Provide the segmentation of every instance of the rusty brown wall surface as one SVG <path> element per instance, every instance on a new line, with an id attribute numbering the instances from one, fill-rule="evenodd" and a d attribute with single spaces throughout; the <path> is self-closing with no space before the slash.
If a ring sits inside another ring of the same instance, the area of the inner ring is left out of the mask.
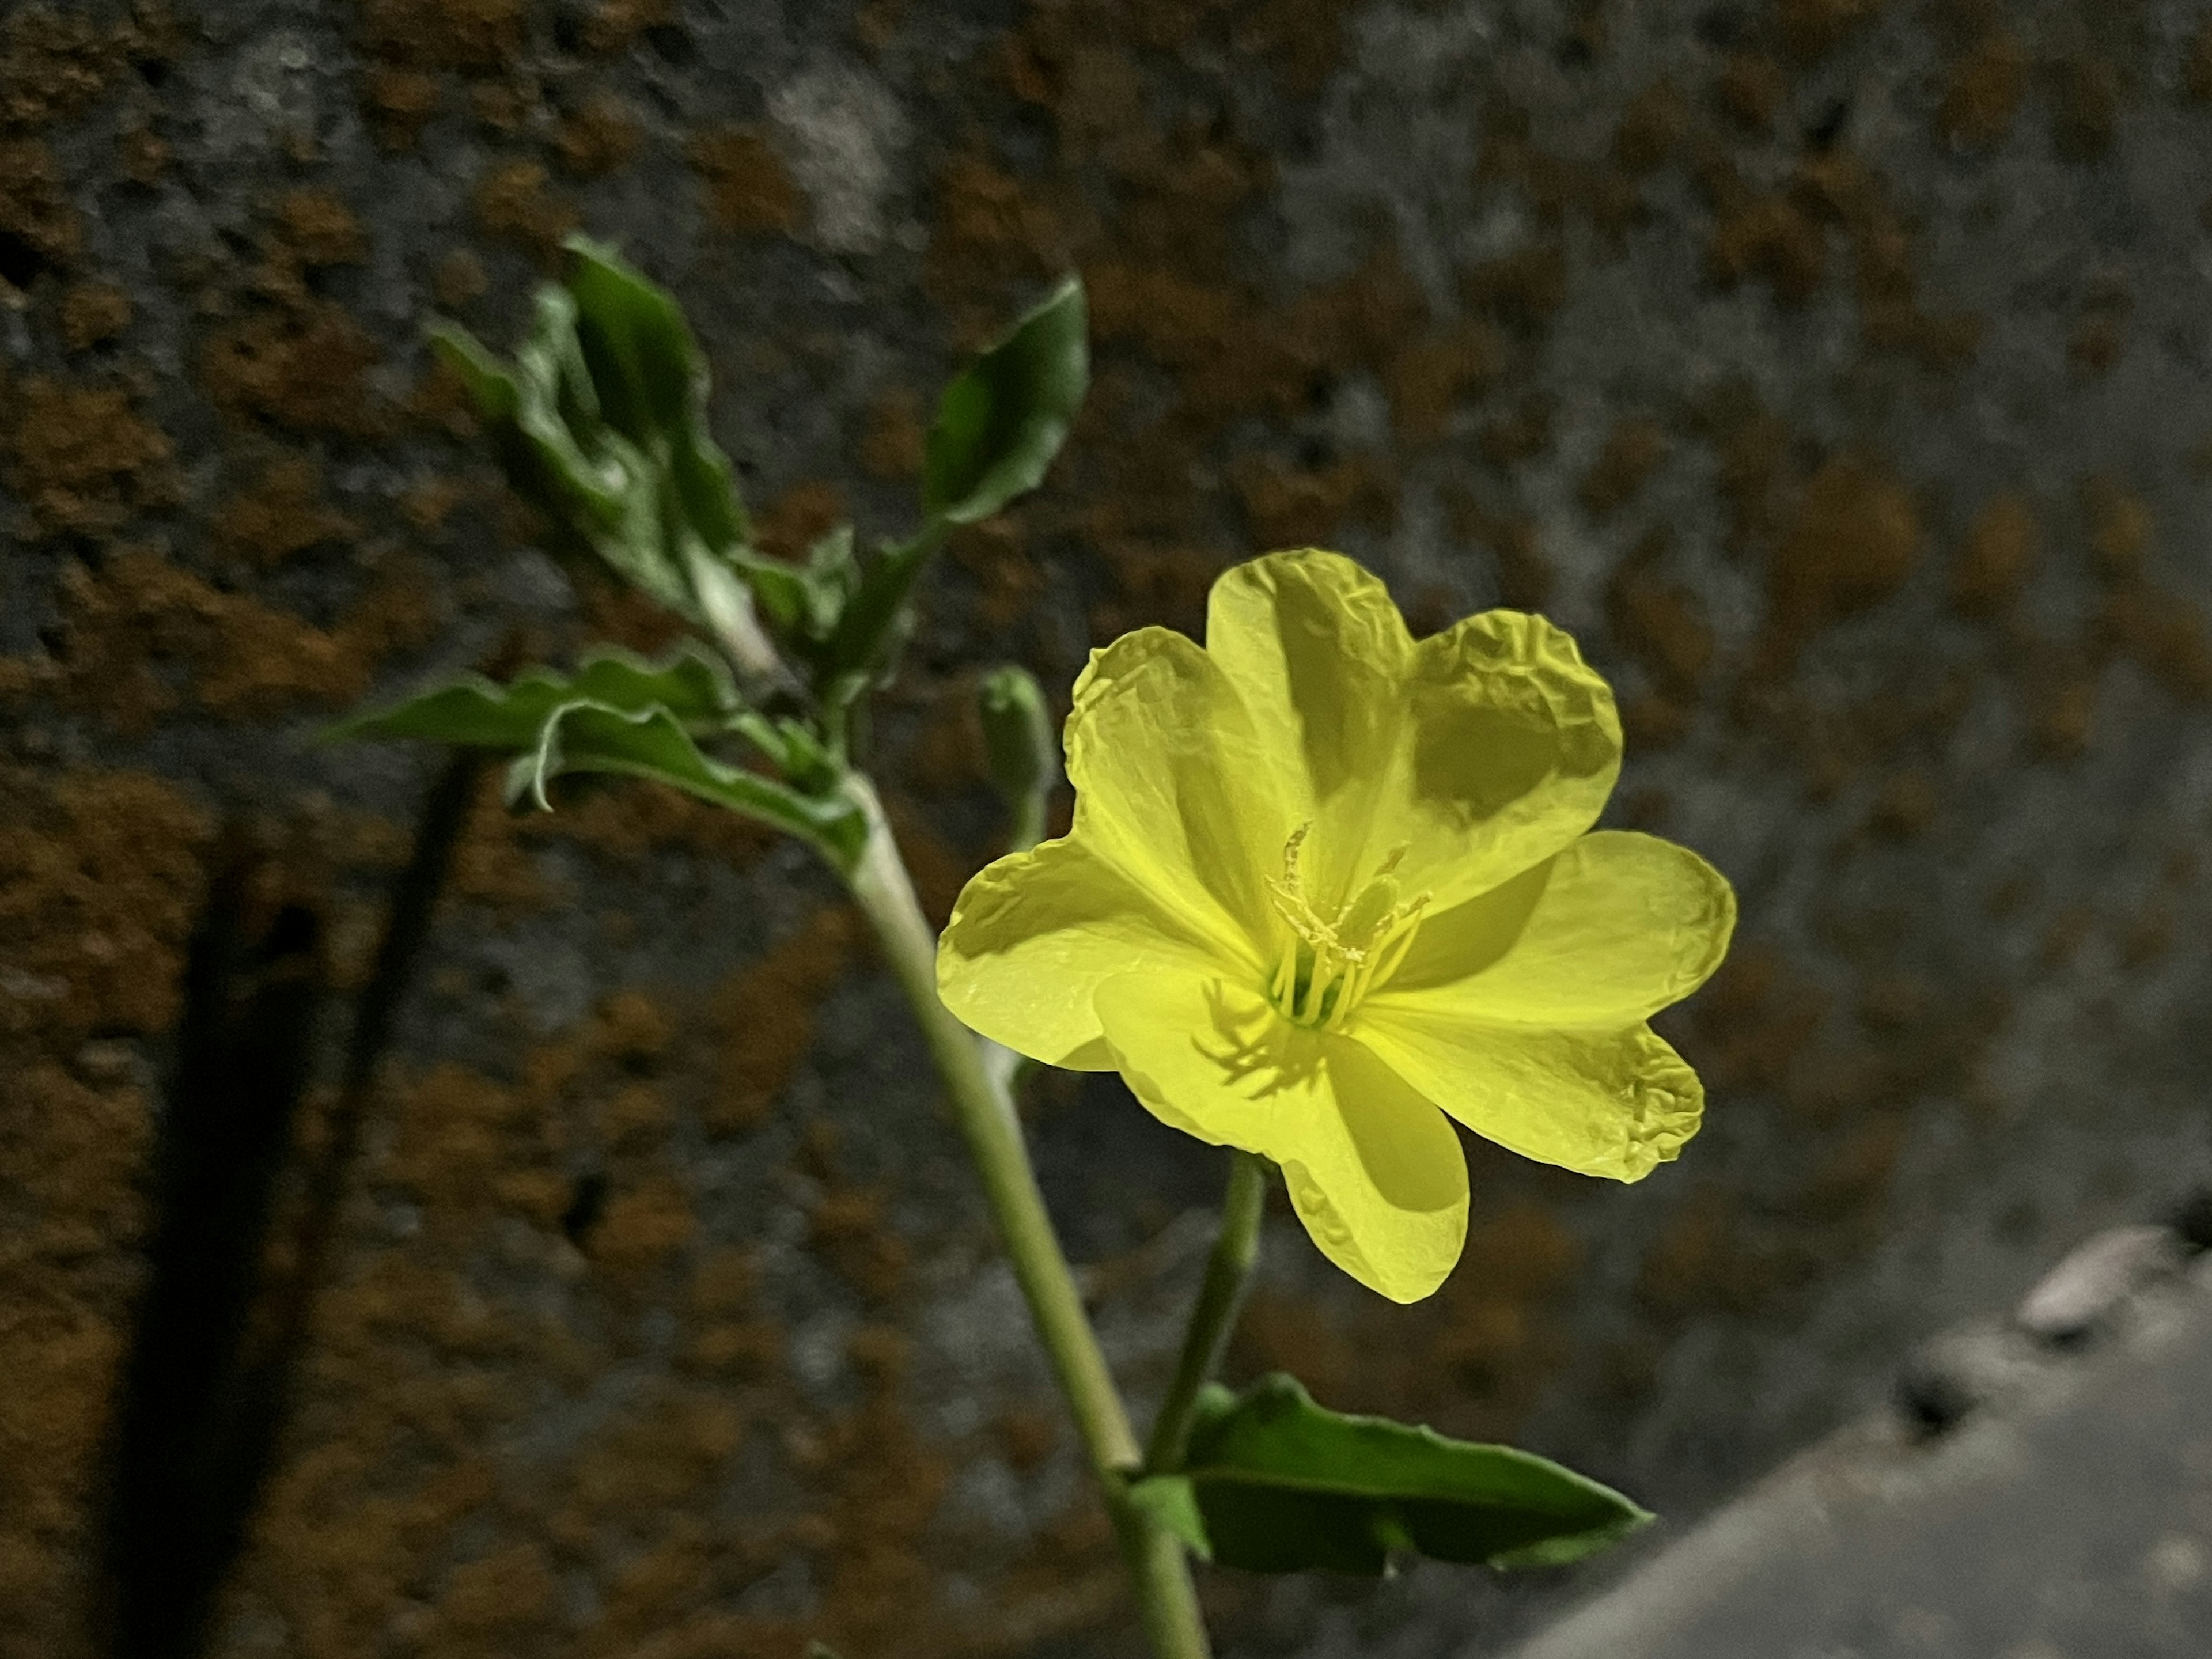
<path id="1" fill-rule="evenodd" d="M 965 708 L 975 669 L 1012 656 L 1064 691 L 1090 647 L 1145 622 L 1195 629 L 1211 576 L 1262 548 L 1324 541 L 1372 562 L 1423 627 L 1492 603 L 1545 609 L 1621 689 L 1632 752 L 1613 817 L 1699 847 L 1738 883 L 1745 925 L 1729 967 L 1669 1028 L 1711 1085 L 1705 1133 L 1644 1186 L 1601 1189 L 1474 1149 L 1478 1214 L 1465 1264 L 1431 1303 L 1397 1310 L 1334 1276 L 1279 1221 L 1233 1364 L 1297 1369 L 1323 1400 L 1523 1440 L 1687 1514 L 1838 1418 L 1919 1334 L 2015 1288 L 2075 1236 L 2157 1202 L 2212 1163 L 2204 842 L 2212 821 L 2212 576 L 2203 540 L 2212 459 L 2212 27 L 2198 6 L 2130 1 L 1631 0 L 174 0 L 168 5 L 10 6 L 0 31 L 0 1656 L 82 1653 L 89 1491 L 143 1224 L 140 1177 L 179 958 L 221 822 L 258 811 L 331 890 L 336 972 L 357 983 L 428 757 L 313 743 L 333 713 L 479 659 L 514 627 L 550 653 L 596 635 L 653 644 L 654 619 L 534 553 L 421 343 L 435 313 L 507 343 L 570 228 L 611 239 L 681 295 L 714 365 L 716 429 L 780 549 L 843 515 L 900 530 L 929 397 L 958 355 L 1069 267 L 1091 289 L 1097 377 L 1080 429 L 1042 492 L 954 543 L 882 729 L 885 781 L 939 914 L 998 832 Z M 224 1626 L 226 1654 L 786 1659 L 818 1632 L 848 1656 L 1128 1651 L 1107 1542 L 911 1033 L 830 882 L 795 850 L 643 787 L 599 793 L 546 819 L 477 812 L 360 1173 L 294 1439 Z M 1159 1387 L 1218 1169 L 1100 1080 L 1038 1089 L 1039 1157 L 1127 1376 Z M 1231 1651 L 1446 1653 L 1513 1616 L 1474 1576 L 1415 1574 L 1383 1588 L 1208 1580 Z"/>

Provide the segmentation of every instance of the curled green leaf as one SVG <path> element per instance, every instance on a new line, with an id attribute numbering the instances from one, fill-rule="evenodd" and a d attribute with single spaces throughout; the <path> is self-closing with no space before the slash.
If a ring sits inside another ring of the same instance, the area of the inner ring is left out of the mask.
<path id="1" fill-rule="evenodd" d="M 727 728 L 743 708 L 726 668 L 696 641 L 684 641 L 656 663 L 615 646 L 586 652 L 574 676 L 542 667 L 527 670 L 505 686 L 474 673 L 424 690 L 396 705 L 365 712 L 327 727 L 325 739 L 414 738 L 514 752 L 527 750 L 538 743 L 545 720 L 563 704 L 582 700 L 625 710 L 664 709 L 685 726 L 706 732 Z"/>
<path id="2" fill-rule="evenodd" d="M 535 746 L 512 763 L 507 784 L 510 801 L 529 797 L 542 807 L 550 807 L 545 787 L 554 777 L 572 773 L 617 774 L 653 780 L 793 833 L 820 847 L 841 867 L 848 867 L 860 854 L 868 831 L 860 805 L 838 790 L 804 793 L 781 781 L 715 760 L 701 751 L 690 732 L 666 708 L 628 709 L 580 700 L 558 707 L 545 719 Z"/>

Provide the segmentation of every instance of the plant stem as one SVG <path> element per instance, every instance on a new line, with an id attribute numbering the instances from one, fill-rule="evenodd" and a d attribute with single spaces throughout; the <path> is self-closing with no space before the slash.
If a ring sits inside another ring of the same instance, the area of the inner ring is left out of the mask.
<path id="1" fill-rule="evenodd" d="M 1016 1277 L 1081 1438 L 1094 1480 L 1107 1505 L 1139 1601 L 1145 1627 L 1158 1659 L 1207 1659 L 1210 1650 L 1185 1557 L 1179 1543 L 1127 1497 L 1127 1480 L 1139 1465 L 1138 1445 L 1038 1188 L 1013 1105 L 998 1072 L 987 1064 L 982 1042 L 945 1009 L 936 990 L 936 935 L 921 908 L 878 799 L 857 775 L 848 781 L 869 816 L 867 846 L 847 878 L 921 1029 L 977 1170 Z"/>
<path id="2" fill-rule="evenodd" d="M 1215 1374 L 1232 1330 L 1256 1252 L 1267 1180 L 1267 1161 L 1255 1154 L 1233 1149 L 1220 1226 L 1186 1332 L 1174 1379 L 1155 1420 L 1145 1467 L 1149 1474 L 1172 1473 L 1182 1467 L 1201 1389 Z"/>

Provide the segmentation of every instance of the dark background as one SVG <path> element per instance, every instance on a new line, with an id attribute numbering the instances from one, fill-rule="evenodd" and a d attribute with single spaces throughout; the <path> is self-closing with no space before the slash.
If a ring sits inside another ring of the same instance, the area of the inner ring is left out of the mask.
<path id="1" fill-rule="evenodd" d="M 1465 1262 L 1437 1298 L 1398 1310 L 1332 1273 L 1279 1216 L 1233 1368 L 1292 1367 L 1324 1401 L 1520 1440 L 1688 1517 L 1881 1389 L 1917 1337 L 2008 1295 L 2097 1225 L 2151 1213 L 2211 1164 L 2203 842 L 2212 809 L 2212 640 L 2204 632 L 2212 41 L 2201 7 L 2125 0 L 1344 4 L 1333 0 L 562 0 L 12 6 L 0 22 L 0 1656 L 82 1652 L 97 1450 L 138 1267 L 155 1085 L 220 824 L 241 821 L 325 919 L 335 975 L 358 987 L 434 757 L 312 743 L 336 712 L 482 659 L 518 626 L 534 651 L 663 636 L 637 601 L 573 582 L 529 543 L 421 340 L 435 313 L 511 344 L 567 231 L 606 237 L 681 296 L 715 368 L 714 423 L 775 548 L 793 551 L 839 517 L 902 532 L 930 399 L 959 357 L 1071 267 L 1090 287 L 1097 370 L 1086 416 L 1044 490 L 953 543 L 882 728 L 881 770 L 927 902 L 940 914 L 1000 832 L 968 707 L 977 666 L 1018 659 L 1063 697 L 1089 647 L 1152 621 L 1195 629 L 1214 574 L 1267 547 L 1325 542 L 1376 567 L 1422 628 L 1498 603 L 1547 611 L 1618 684 L 1631 751 L 1613 817 L 1692 844 L 1738 884 L 1744 925 L 1729 968 L 1668 1027 L 1711 1085 L 1705 1133 L 1642 1187 L 1602 1188 L 1473 1148 L 1477 1210 Z M 295 1429 L 223 1627 L 226 1655 L 786 1658 L 818 1633 L 854 1658 L 1129 1651 L 1111 1549 L 905 1015 L 830 882 L 798 849 L 642 785 L 580 797 L 550 819 L 475 814 L 345 1210 Z M 1118 1364 L 1140 1397 L 1162 1384 L 1221 1169 L 1098 1079 L 1036 1088 L 1037 1157 Z M 1230 1651 L 1445 1655 L 1523 1616 L 1476 1573 L 1416 1573 L 1386 1586 L 1209 1579 Z"/>

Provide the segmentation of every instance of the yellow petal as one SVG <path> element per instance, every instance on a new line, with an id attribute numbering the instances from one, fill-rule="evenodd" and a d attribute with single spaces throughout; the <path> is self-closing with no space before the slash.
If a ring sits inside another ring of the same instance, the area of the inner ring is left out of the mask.
<path id="1" fill-rule="evenodd" d="M 1531 1030 L 1480 1024 L 1426 995 L 1362 1008 L 1356 1036 L 1409 1084 L 1472 1131 L 1518 1154 L 1586 1174 L 1633 1182 L 1674 1158 L 1698 1129 L 1703 1109 L 1703 1086 L 1686 1062 L 1644 1024 L 1609 1033 Z"/>
<path id="2" fill-rule="evenodd" d="M 1393 1300 L 1409 1303 L 1432 1293 L 1460 1256 L 1467 1226 L 1468 1183 L 1463 1155 L 1443 1115 L 1358 1044 L 1340 1036 L 1291 1027 L 1273 1014 L 1256 991 L 1238 981 L 1180 968 L 1110 979 L 1097 991 L 1097 1011 L 1116 1065 L 1141 1103 L 1164 1121 L 1206 1141 L 1261 1153 L 1281 1165 L 1297 1211 L 1319 1249 L 1352 1277 Z"/>
<path id="3" fill-rule="evenodd" d="M 939 943 L 937 969 L 939 994 L 950 1011 L 973 1030 L 1032 1059 L 1071 1069 L 1110 1069 L 1093 1005 L 1096 991 L 1108 979 L 1158 963 L 1201 971 L 1214 959 L 1210 942 L 1175 912 L 1078 842 L 1060 839 L 995 861 L 966 884 Z"/>
<path id="4" fill-rule="evenodd" d="M 1370 843 L 1410 844 L 1399 874 L 1403 885 L 1431 890 L 1438 910 L 1484 893 L 1565 847 L 1595 822 L 1619 775 L 1622 737 L 1611 690 L 1584 663 L 1572 639 L 1540 617 L 1497 610 L 1472 617 L 1416 647 L 1407 690 L 1411 731 Z"/>
<path id="5" fill-rule="evenodd" d="M 1583 836 L 1556 856 L 1498 890 L 1425 921 L 1403 966 L 1367 1006 L 1383 1010 L 1409 996 L 1420 996 L 1469 1019 L 1509 1024 L 1619 1030 L 1689 995 L 1717 969 L 1729 945 L 1737 909 L 1728 880 L 1700 857 L 1674 843 L 1641 834 L 1604 831 Z"/>
<path id="6" fill-rule="evenodd" d="M 1236 685 L 1278 778 L 1277 794 L 1295 820 L 1314 825 L 1306 849 L 1314 900 L 1324 908 L 1342 902 L 1402 847 L 1397 878 L 1407 892 L 1429 891 L 1439 909 L 1480 895 L 1559 850 L 1593 823 L 1618 775 L 1621 737 L 1610 689 L 1582 659 L 1571 637 L 1540 617 L 1508 611 L 1485 612 L 1416 646 L 1381 581 L 1336 553 L 1307 550 L 1272 555 L 1231 569 L 1217 582 L 1209 604 L 1206 649 Z"/>
<path id="7" fill-rule="evenodd" d="M 1236 686 L 1281 781 L 1278 787 L 1295 821 L 1314 825 L 1307 852 L 1318 897 L 1336 903 L 1365 844 L 1368 817 L 1388 758 L 1399 745 L 1407 714 L 1403 681 L 1413 653 L 1413 641 L 1382 582 L 1348 558 L 1316 549 L 1271 554 L 1231 568 L 1215 583 L 1209 598 L 1206 650 Z"/>
<path id="8" fill-rule="evenodd" d="M 1273 930 L 1264 884 L 1291 829 L 1246 709 L 1225 675 L 1194 641 L 1156 626 L 1128 634 L 1093 654 L 1077 685 L 1065 735 L 1068 774 L 1078 796 L 1070 837 L 1212 943 L 1224 960 L 1250 963 Z"/>

